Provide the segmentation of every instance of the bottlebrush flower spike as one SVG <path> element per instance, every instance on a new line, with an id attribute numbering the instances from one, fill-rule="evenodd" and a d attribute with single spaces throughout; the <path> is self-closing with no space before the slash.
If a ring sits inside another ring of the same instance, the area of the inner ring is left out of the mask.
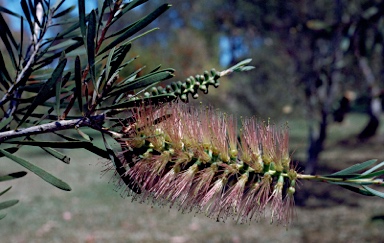
<path id="1" fill-rule="evenodd" d="M 158 107 L 141 105 L 132 111 L 135 121 L 133 126 L 135 130 L 125 134 L 127 138 L 124 142 L 127 146 L 127 152 L 131 156 L 129 161 L 122 161 L 128 176 L 135 182 L 134 188 L 140 188 L 141 194 L 130 192 L 134 199 L 153 202 L 161 205 L 168 204 L 172 207 L 175 205 L 184 212 L 202 212 L 212 218 L 223 221 L 232 218 L 240 222 L 248 222 L 254 219 L 258 220 L 269 212 L 272 219 L 280 223 L 290 223 L 293 216 L 293 196 L 297 179 L 297 173 L 292 169 L 291 162 L 288 152 L 288 130 L 268 123 L 259 123 L 253 118 L 242 119 L 241 134 L 237 134 L 237 122 L 233 116 L 221 113 L 211 108 L 191 108 L 184 104 L 171 103 Z"/>

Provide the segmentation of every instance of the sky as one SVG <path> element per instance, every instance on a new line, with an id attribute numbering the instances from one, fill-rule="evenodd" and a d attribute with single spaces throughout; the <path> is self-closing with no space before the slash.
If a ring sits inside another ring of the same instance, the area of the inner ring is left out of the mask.
<path id="1" fill-rule="evenodd" d="M 3 6 L 4 7 L 14 12 L 22 14 L 22 10 L 21 6 L 20 1 L 10 1 L 4 0 L 0 2 Z M 86 2 L 85 0 L 86 6 L 86 12 L 90 12 L 92 9 L 97 8 L 97 0 L 87 0 Z M 60 11 L 65 9 L 73 5 L 77 6 L 77 0 L 65 0 L 63 4 L 60 8 Z M 20 25 L 19 21 L 11 21 L 11 28 L 16 30 L 20 30 Z M 53 6 L 58 0 L 51 0 L 51 6 Z M 77 14 L 78 10 L 77 8 L 70 13 L 75 14 Z"/>

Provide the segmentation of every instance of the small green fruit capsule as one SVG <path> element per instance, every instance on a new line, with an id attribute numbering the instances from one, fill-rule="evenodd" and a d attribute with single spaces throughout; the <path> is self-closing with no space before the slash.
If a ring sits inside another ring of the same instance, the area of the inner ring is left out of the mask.
<path id="1" fill-rule="evenodd" d="M 211 69 L 211 76 L 214 76 L 215 77 L 217 73 L 215 69 Z"/>
<path id="2" fill-rule="evenodd" d="M 204 71 L 204 80 L 208 80 L 210 76 L 209 77 L 209 72 L 208 71 Z"/>
<path id="3" fill-rule="evenodd" d="M 154 87 L 151 89 L 151 93 L 154 97 L 154 95 L 158 95 L 158 91 L 156 87 Z"/>

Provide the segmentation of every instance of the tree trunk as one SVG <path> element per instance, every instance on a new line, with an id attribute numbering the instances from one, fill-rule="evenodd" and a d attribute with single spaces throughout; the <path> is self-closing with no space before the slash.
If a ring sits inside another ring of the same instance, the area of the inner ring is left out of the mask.
<path id="1" fill-rule="evenodd" d="M 327 119 L 328 113 L 324 110 L 322 110 L 321 115 L 321 119 L 320 124 L 313 124 L 315 123 L 310 124 L 309 131 L 309 142 L 308 155 L 307 162 L 305 168 L 305 173 L 308 174 L 312 174 L 316 173 L 316 172 L 319 156 L 321 152 L 324 148 L 324 143 L 326 139 L 327 133 L 327 124 L 328 126 Z M 315 126 L 318 126 L 318 130 L 316 130 Z"/>
<path id="2" fill-rule="evenodd" d="M 359 140 L 363 141 L 370 138 L 374 136 L 378 130 L 379 124 L 379 119 L 382 109 L 380 97 L 381 90 L 379 86 L 376 81 L 373 71 L 369 65 L 367 57 L 361 55 L 358 60 L 359 62 L 359 66 L 364 76 L 369 88 L 370 92 L 370 104 L 368 112 L 370 119 L 365 127 L 358 136 Z"/>

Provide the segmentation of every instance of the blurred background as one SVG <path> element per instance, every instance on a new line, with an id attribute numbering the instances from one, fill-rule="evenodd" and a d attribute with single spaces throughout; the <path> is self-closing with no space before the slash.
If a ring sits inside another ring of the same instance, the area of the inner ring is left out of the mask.
<path id="1" fill-rule="evenodd" d="M 121 25 L 126 25 L 148 13 L 164 2 L 172 4 L 172 8 L 151 25 L 161 29 L 134 42 L 131 56 L 140 55 L 139 59 L 126 70 L 127 75 L 146 64 L 148 70 L 160 65 L 177 69 L 174 82 L 213 68 L 222 70 L 246 58 L 253 58 L 252 65 L 257 67 L 250 72 L 232 75 L 221 80 L 221 86 L 191 103 L 196 104 L 211 105 L 223 111 L 245 117 L 255 116 L 261 120 L 270 119 L 274 124 L 288 122 L 291 133 L 290 147 L 293 159 L 302 172 L 313 174 L 328 174 L 357 163 L 372 159 L 384 160 L 384 132 L 382 115 L 384 60 L 384 3 L 380 0 L 288 0 L 253 0 L 169 1 L 151 0 L 121 21 Z M 269 219 L 244 225 L 238 225 L 233 222 L 216 222 L 201 215 L 183 214 L 173 209 L 131 202 L 130 198 L 123 198 L 116 192 L 111 174 L 101 175 L 105 162 L 81 150 L 71 153 L 72 160 L 70 165 L 58 165 L 44 158 L 42 153 L 29 149 L 24 149 L 33 162 L 53 172 L 72 186 L 73 192 L 62 192 L 50 186 L 31 174 L 12 183 L 13 188 L 7 197 L 21 199 L 20 204 L 8 210 L 8 216 L 1 221 L 0 233 L 5 242 L 259 242 L 380 242 L 384 237 L 384 213 L 382 199 L 366 197 L 333 186 L 315 182 L 302 182 L 296 192 L 297 218 L 287 231 L 283 226 L 270 225 Z M 9 1 L 0 1 L 2 6 L 11 7 L 18 5 Z M 87 1 L 88 10 L 97 6 L 97 1 Z M 11 170 L 13 163 L 2 158 Z M 76 4 L 76 1 L 67 1 L 67 5 Z"/>

